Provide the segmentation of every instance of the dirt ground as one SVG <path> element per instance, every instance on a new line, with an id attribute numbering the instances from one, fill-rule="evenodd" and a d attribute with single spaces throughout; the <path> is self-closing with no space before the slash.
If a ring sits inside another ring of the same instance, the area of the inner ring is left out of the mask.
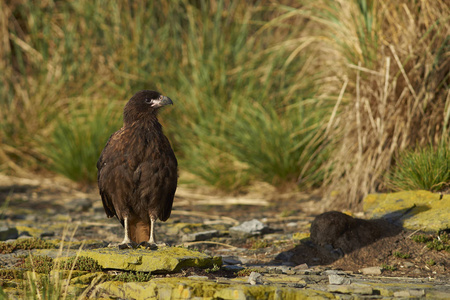
<path id="1" fill-rule="evenodd" d="M 182 240 L 185 228 L 175 233 L 174 228 L 186 224 L 193 224 L 192 231 L 207 230 L 222 223 L 228 224 L 211 240 L 184 244 L 216 255 L 234 256 L 248 267 L 255 265 L 284 265 L 296 266 L 305 264 L 309 267 L 316 266 L 355 272 L 368 267 L 383 267 L 383 276 L 394 277 L 409 277 L 446 279 L 450 275 L 450 252 L 430 250 L 425 244 L 415 242 L 410 238 L 417 233 L 407 232 L 395 226 L 384 228 L 382 236 L 371 240 L 363 246 L 347 249 L 345 255 L 334 250 L 316 245 L 309 239 L 300 238 L 310 231 L 310 225 L 318 214 L 324 211 L 320 204 L 320 195 L 295 193 L 280 194 L 273 190 L 261 188 L 241 196 L 213 195 L 207 192 L 182 187 L 178 189 L 172 215 L 168 222 L 164 223 L 159 222 L 156 229 L 158 236 L 173 245 L 183 244 Z M 117 220 L 107 219 L 95 187 L 83 189 L 60 178 L 26 179 L 0 175 L 0 222 L 9 226 L 26 226 L 39 228 L 47 238 L 60 238 L 65 223 L 77 224 L 78 228 L 72 239 L 79 240 L 87 239 L 114 242 L 121 241 L 123 231 Z M 257 218 L 271 229 L 262 236 L 250 237 L 237 237 L 230 234 L 228 227 Z"/>

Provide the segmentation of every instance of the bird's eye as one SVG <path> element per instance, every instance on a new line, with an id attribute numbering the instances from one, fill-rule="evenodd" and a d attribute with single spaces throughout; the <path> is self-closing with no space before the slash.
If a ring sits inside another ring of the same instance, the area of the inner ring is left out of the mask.
<path id="1" fill-rule="evenodd" d="M 146 98 L 145 99 L 145 103 L 150 104 L 152 103 L 152 99 Z"/>

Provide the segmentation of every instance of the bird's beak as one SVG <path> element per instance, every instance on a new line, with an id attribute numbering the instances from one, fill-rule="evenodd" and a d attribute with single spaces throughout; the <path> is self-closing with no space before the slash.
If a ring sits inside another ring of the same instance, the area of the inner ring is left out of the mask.
<path id="1" fill-rule="evenodd" d="M 173 106 L 173 104 L 172 100 L 168 97 L 167 96 L 163 96 L 161 95 L 158 99 L 153 101 L 152 107 L 157 108 L 167 105 L 172 104 Z"/>

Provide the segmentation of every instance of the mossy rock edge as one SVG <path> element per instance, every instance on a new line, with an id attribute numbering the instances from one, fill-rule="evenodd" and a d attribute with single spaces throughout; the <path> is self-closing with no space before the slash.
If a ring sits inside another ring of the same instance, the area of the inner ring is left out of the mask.
<path id="1" fill-rule="evenodd" d="M 177 247 L 165 247 L 157 250 L 137 249 L 130 249 L 120 250 L 116 248 L 104 248 L 81 251 L 79 255 L 89 257 L 95 259 L 105 269 L 114 269 L 139 272 L 166 273 L 177 272 L 184 268 L 192 267 L 209 268 L 215 265 L 221 266 L 222 262 L 221 257 L 212 257 L 199 252 Z"/>

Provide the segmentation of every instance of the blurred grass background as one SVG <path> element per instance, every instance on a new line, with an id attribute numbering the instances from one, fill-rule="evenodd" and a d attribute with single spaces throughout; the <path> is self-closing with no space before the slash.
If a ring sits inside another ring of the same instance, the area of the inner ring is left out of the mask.
<path id="1" fill-rule="evenodd" d="M 450 6 L 443 0 L 416 1 L 404 0 L 322 0 L 238 1 L 234 0 L 116 1 L 44 1 L 0 0 L 0 171 L 25 175 L 50 170 L 82 183 L 93 183 L 97 177 L 95 163 L 110 134 L 121 127 L 122 106 L 139 89 L 155 89 L 172 98 L 176 104 L 162 113 L 160 118 L 175 149 L 183 172 L 195 175 L 199 182 L 230 192 L 238 191 L 257 181 L 264 181 L 281 188 L 322 189 L 325 193 L 338 192 L 332 206 L 355 208 L 368 192 L 406 188 L 396 182 L 408 177 L 407 168 L 420 169 L 418 177 L 428 178 L 436 169 L 418 168 L 404 161 L 421 161 L 406 154 L 419 153 L 422 146 L 432 152 L 448 148 L 450 108 L 449 84 L 450 62 Z M 448 155 L 431 155 L 434 166 L 448 166 L 441 178 L 449 178 Z M 413 184 L 407 188 L 437 189 L 434 181 L 427 186 Z M 441 182 L 440 189 L 448 188 L 448 182 Z"/>

